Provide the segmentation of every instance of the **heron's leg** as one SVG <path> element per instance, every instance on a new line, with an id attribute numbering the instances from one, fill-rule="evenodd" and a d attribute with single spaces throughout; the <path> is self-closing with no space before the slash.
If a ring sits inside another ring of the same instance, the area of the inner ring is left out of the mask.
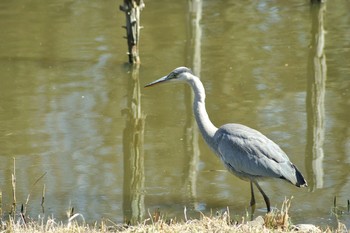
<path id="1" fill-rule="evenodd" d="M 252 181 L 250 181 L 251 193 L 250 208 L 251 206 L 251 220 L 253 220 L 255 209 L 255 203 L 256 205 L 255 199 L 253 185 Z"/>
<path id="2" fill-rule="evenodd" d="M 257 188 L 258 188 L 264 199 L 267 207 L 267 212 L 270 212 L 271 211 L 270 206 L 270 201 L 268 197 L 264 192 L 260 186 L 257 182 L 258 181 L 253 181 Z"/>
<path id="3" fill-rule="evenodd" d="M 254 192 L 253 185 L 252 181 L 250 181 L 251 195 L 250 205 L 251 207 L 255 205 L 256 202 L 255 201 Z"/>

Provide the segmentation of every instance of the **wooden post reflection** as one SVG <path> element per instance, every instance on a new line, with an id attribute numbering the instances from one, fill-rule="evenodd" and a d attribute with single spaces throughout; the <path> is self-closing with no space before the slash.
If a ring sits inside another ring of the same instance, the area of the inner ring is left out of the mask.
<path id="1" fill-rule="evenodd" d="M 124 220 L 133 224 L 141 221 L 144 216 L 145 211 L 144 200 L 144 183 L 145 179 L 144 170 L 144 153 L 143 149 L 144 131 L 144 116 L 141 109 L 141 98 L 139 76 L 139 66 L 131 66 L 132 68 L 128 89 L 128 97 L 127 95 L 128 107 L 124 112 L 127 117 L 126 122 L 126 126 L 123 133 L 124 172 L 123 193 L 123 202 Z"/>
<path id="2" fill-rule="evenodd" d="M 306 161 L 308 181 L 309 185 L 312 190 L 323 187 L 323 178 L 324 174 L 323 167 L 324 151 L 323 153 L 325 111 L 324 107 L 326 75 L 327 71 L 326 61 L 326 57 L 324 53 L 325 38 L 324 21 L 324 15 L 326 7 L 324 3 L 311 3 L 312 26 L 311 37 L 312 38 L 308 66 L 307 99 L 306 105 L 307 111 L 307 134 L 306 157 Z"/>
<path id="3" fill-rule="evenodd" d="M 186 122 L 184 136 L 185 134 L 185 145 L 186 157 L 189 158 L 189 161 L 185 160 L 188 165 L 185 166 L 187 170 L 185 173 L 187 176 L 186 180 L 188 184 L 188 190 L 191 200 L 194 204 L 194 209 L 199 210 L 197 199 L 197 186 L 198 168 L 198 164 L 200 156 L 200 152 L 198 142 L 198 130 L 197 125 L 193 116 L 192 109 L 192 102 L 186 102 L 186 112 L 188 112 Z M 187 51 L 191 53 L 187 56 L 190 60 L 188 63 L 192 64 L 192 70 L 196 76 L 200 76 L 201 64 L 201 40 L 202 30 L 200 24 L 199 25 L 202 15 L 202 0 L 189 0 L 189 19 L 190 25 L 188 34 L 189 36 L 187 47 Z M 193 92 L 186 87 L 185 95 L 185 99 L 193 99 Z"/>

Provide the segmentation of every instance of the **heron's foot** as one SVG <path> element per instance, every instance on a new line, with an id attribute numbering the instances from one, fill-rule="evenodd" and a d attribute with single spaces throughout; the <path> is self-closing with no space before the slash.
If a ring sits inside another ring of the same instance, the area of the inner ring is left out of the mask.
<path id="1" fill-rule="evenodd" d="M 255 202 L 250 202 L 251 212 L 250 217 L 252 222 L 253 218 L 254 220 L 254 215 L 256 207 Z"/>

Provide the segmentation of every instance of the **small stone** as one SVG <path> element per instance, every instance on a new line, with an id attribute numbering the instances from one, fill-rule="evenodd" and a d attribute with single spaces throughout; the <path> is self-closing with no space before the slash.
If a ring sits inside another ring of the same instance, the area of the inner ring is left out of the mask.
<path id="1" fill-rule="evenodd" d="M 248 221 L 247 224 L 248 225 L 252 227 L 256 227 L 263 226 L 265 222 L 262 216 L 258 216 L 257 218 L 251 221 Z"/>
<path id="2" fill-rule="evenodd" d="M 296 224 L 298 225 L 293 225 L 292 228 L 293 230 L 301 232 L 322 232 L 319 228 L 312 224 Z"/>

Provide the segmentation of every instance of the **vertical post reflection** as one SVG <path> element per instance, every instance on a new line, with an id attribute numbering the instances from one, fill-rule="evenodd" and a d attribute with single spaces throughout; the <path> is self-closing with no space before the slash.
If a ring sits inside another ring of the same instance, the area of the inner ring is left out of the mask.
<path id="1" fill-rule="evenodd" d="M 197 202 L 197 189 L 198 165 L 200 153 L 198 142 L 198 131 L 197 126 L 192 113 L 192 106 L 190 102 L 186 102 L 186 112 L 190 112 L 192 114 L 187 114 L 185 129 L 185 147 L 186 154 L 189 159 L 186 166 L 187 171 L 185 171 L 187 183 L 188 183 L 188 190 L 191 200 L 194 204 L 194 209 L 198 210 L 200 209 Z M 200 76 L 201 64 L 201 41 L 202 29 L 200 25 L 200 21 L 202 16 L 202 0 L 189 0 L 189 18 L 188 22 L 190 22 L 189 30 L 187 34 L 189 38 L 188 37 L 187 51 L 191 51 L 187 56 L 188 60 L 189 59 L 188 63 L 192 65 L 192 70 L 196 76 Z M 194 99 L 192 91 L 187 88 L 185 92 L 185 99 Z"/>
<path id="2" fill-rule="evenodd" d="M 307 110 L 307 133 L 306 158 L 307 174 L 310 188 L 313 190 L 323 187 L 323 162 L 324 154 L 323 150 L 324 136 L 324 126 L 325 112 L 324 105 L 326 76 L 327 70 L 326 61 L 326 57 L 324 53 L 325 38 L 324 21 L 324 15 L 326 7 L 324 3 L 312 3 L 311 6 L 312 28 L 311 35 L 311 46 L 308 65 L 308 74 L 306 106 Z"/>
<path id="3" fill-rule="evenodd" d="M 127 117 L 126 122 L 126 126 L 123 132 L 123 143 L 124 165 L 123 196 L 123 205 L 124 219 L 132 224 L 134 224 L 141 221 L 145 213 L 144 198 L 144 184 L 145 180 L 144 169 L 144 153 L 143 149 L 144 131 L 144 116 L 141 109 L 141 97 L 139 77 L 139 66 L 137 65 L 131 67 L 131 75 L 128 88 L 127 101 L 127 109 L 124 110 L 124 113 Z"/>

